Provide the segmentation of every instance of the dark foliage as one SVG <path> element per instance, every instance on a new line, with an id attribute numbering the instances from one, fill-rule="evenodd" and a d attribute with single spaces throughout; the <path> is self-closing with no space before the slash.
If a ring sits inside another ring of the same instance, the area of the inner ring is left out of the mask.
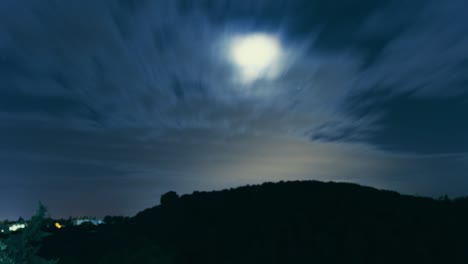
<path id="1" fill-rule="evenodd" d="M 292 182 L 270 183 L 214 192 L 197 192 L 179 197 L 174 193 L 163 196 L 163 205 L 148 209 L 126 221 L 85 230 L 78 228 L 63 230 L 48 238 L 41 253 L 47 257 L 60 258 L 62 263 L 217 263 L 416 263 L 468 263 L 468 199 L 440 200 L 401 195 L 397 193 L 350 184 L 309 182 Z"/>
<path id="2" fill-rule="evenodd" d="M 170 206 L 174 204 L 179 198 L 179 195 L 175 192 L 173 190 L 162 195 L 160 199 L 160 204 L 163 206 Z"/>
<path id="3" fill-rule="evenodd" d="M 128 220 L 128 217 L 118 216 L 105 216 L 103 220 L 105 224 L 119 224 L 123 223 Z"/>
<path id="4" fill-rule="evenodd" d="M 54 260 L 47 260 L 38 256 L 37 253 L 40 247 L 39 242 L 49 235 L 43 231 L 46 221 L 45 217 L 47 210 L 42 204 L 40 204 L 35 214 L 27 224 L 27 227 L 20 231 L 12 233 L 6 234 L 4 238 L 0 238 L 0 264 L 53 264 L 57 262 Z M 21 218 L 17 221 L 25 223 Z"/>

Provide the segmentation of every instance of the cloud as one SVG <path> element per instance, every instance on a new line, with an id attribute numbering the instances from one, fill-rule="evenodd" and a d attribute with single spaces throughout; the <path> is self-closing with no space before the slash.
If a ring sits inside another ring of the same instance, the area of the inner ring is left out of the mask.
<path id="1" fill-rule="evenodd" d="M 466 100 L 468 82 L 466 78 L 468 54 L 468 28 L 463 21 L 468 10 L 463 2 L 455 0 L 442 3 L 435 1 L 405 4 L 394 2 L 375 12 L 362 24 L 351 44 L 350 50 L 359 51 L 363 54 L 362 69 L 356 72 L 355 77 L 350 81 L 352 88 L 340 108 L 357 126 L 345 126 L 346 122 L 329 122 L 315 131 L 311 138 L 318 140 L 367 142 L 386 150 L 400 152 L 427 154 L 467 153 L 466 136 L 466 128 L 463 119 L 463 113 L 468 111 Z"/>
<path id="2" fill-rule="evenodd" d="M 468 11 L 463 1 L 453 0 L 442 4 L 436 1 L 432 1 L 420 7 L 410 23 L 390 40 L 386 44 L 372 66 L 366 73 L 366 78 L 362 79 L 361 85 L 365 87 L 372 86 L 384 89 L 390 88 L 396 92 L 416 91 L 417 96 L 456 96 L 464 93 L 466 89 L 466 80 L 465 76 L 466 68 L 468 38 L 466 36 L 468 26 L 463 22 Z M 395 23 L 391 22 L 383 22 L 383 28 L 390 23 Z M 372 19 L 369 23 L 376 23 Z M 402 4 L 401 9 L 406 7 Z M 397 22 L 400 17 L 396 16 Z M 378 31 L 379 27 L 373 30 Z"/>
<path id="3" fill-rule="evenodd" d="M 162 133 L 156 137 L 145 130 L 112 129 L 83 131 L 67 128 L 57 128 L 28 122 L 15 128 L 8 127 L 7 134 L 3 124 L 0 131 L 4 131 L 0 137 L 0 161 L 2 189 L 0 201 L 11 201 L 3 207 L 1 218 L 31 214 L 38 199 L 47 204 L 54 217 L 66 217 L 70 215 L 90 215 L 121 214 L 130 215 L 158 203 L 160 195 L 172 189 L 181 193 L 190 193 L 195 190 L 212 190 L 270 181 L 289 180 L 299 180 L 348 181 L 383 188 L 388 188 L 412 194 L 440 196 L 446 193 L 453 197 L 463 195 L 467 180 L 461 176 L 467 168 L 468 163 L 460 156 L 408 156 L 381 151 L 366 144 L 354 144 L 310 142 L 305 139 L 246 134 L 226 136 L 222 131 L 183 129 Z"/>
<path id="4" fill-rule="evenodd" d="M 19 1 L 8 0 L 0 2 L 0 161 L 5 165 L 0 172 L 18 180 L 9 195 L 18 193 L 24 209 L 34 194 L 46 197 L 58 211 L 68 212 L 66 202 L 52 199 L 62 195 L 77 204 L 75 214 L 87 212 L 79 200 L 90 185 L 95 192 L 84 204 L 98 203 L 91 213 L 110 207 L 109 197 L 118 197 L 122 202 L 133 196 L 121 213 L 129 214 L 155 203 L 159 194 L 172 187 L 187 192 L 196 189 L 218 188 L 268 180 L 291 179 L 339 179 L 427 194 L 437 194 L 436 186 L 443 180 L 427 169 L 436 163 L 453 168 L 446 189 L 465 182 L 457 178 L 466 166 L 463 160 L 448 162 L 443 155 L 467 153 L 466 132 L 462 114 L 466 111 L 467 27 L 464 21 L 466 10 L 461 0 L 402 3 L 398 1 L 231 1 L 149 1 L 35 0 Z M 279 36 L 286 55 L 279 73 L 274 80 L 261 79 L 248 84 L 240 84 L 238 71 L 226 55 L 226 44 L 232 36 L 251 32 L 266 32 Z M 55 179 L 51 196 L 33 184 Z M 429 173 L 433 179 L 426 183 L 422 177 L 410 175 Z M 459 193 L 455 186 L 452 193 Z"/>
<path id="5" fill-rule="evenodd" d="M 300 2 L 287 3 L 279 1 L 273 4 L 264 1 L 246 2 L 222 1 L 193 6 L 185 1 L 170 2 L 149 1 L 136 4 L 130 1 L 113 2 L 77 1 L 65 3 L 54 1 L 43 2 L 30 0 L 28 4 L 7 2 L 4 10 L 19 14 L 2 16 L 3 33 L 0 41 L 4 79 L 7 89 L 4 99 L 9 101 L 0 107 L 0 111 L 15 116 L 50 119 L 60 122 L 72 122 L 93 127 L 146 127 L 159 129 L 184 128 L 207 128 L 271 133 L 275 125 L 279 133 L 290 132 L 303 135 L 326 120 L 347 120 L 336 109 L 345 100 L 347 81 L 357 72 L 358 58 L 344 54 L 323 54 L 314 47 L 316 30 L 291 38 L 285 27 L 297 27 L 294 22 L 282 21 L 290 16 L 284 10 L 296 11 Z M 272 31 L 282 38 L 287 56 L 281 75 L 273 81 L 262 80 L 246 86 L 236 82 L 236 68 L 229 62 L 224 45 L 232 35 L 250 31 Z M 225 9 L 224 24 L 217 23 L 215 15 Z M 337 12 L 329 6 L 317 6 L 329 12 Z M 260 19 L 249 17 L 253 13 L 261 14 Z"/>
<path id="6" fill-rule="evenodd" d="M 366 140 L 372 144 L 388 151 L 425 154 L 460 154 L 468 152 L 468 139 L 466 136 L 468 132 L 468 127 L 465 121 L 465 114 L 468 109 L 468 95 L 453 97 L 440 96 L 440 98 L 414 95 L 416 92 L 403 93 L 391 96 L 386 92 L 374 92 L 365 93 L 360 94 L 351 108 L 355 116 L 364 116 L 370 113 L 378 113 L 382 116 L 374 122 L 382 127 L 372 132 Z"/>
<path id="7" fill-rule="evenodd" d="M 461 1 L 454 0 L 447 4 L 418 2 L 404 4 L 387 1 L 377 4 L 373 0 L 357 4 L 346 1 L 337 6 L 319 1 L 300 1 L 268 3 L 264 1 L 207 1 L 203 4 L 184 1 L 148 1 L 136 3 L 132 1 L 75 1 L 64 3 L 53 1 L 44 2 L 31 0 L 27 3 L 4 2 L 3 30 L 0 39 L 0 70 L 5 86 L 0 112 L 15 116 L 25 116 L 79 124 L 84 127 L 147 127 L 155 129 L 190 128 L 210 128 L 241 132 L 286 133 L 324 140 L 361 139 L 386 126 L 379 126 L 380 114 L 370 113 L 356 118 L 347 111 L 359 94 L 376 89 L 389 89 L 394 95 L 416 90 L 413 96 L 456 96 L 463 92 L 465 86 L 466 34 L 468 30 L 462 21 L 465 10 Z M 236 70 L 227 57 L 224 45 L 231 35 L 251 31 L 269 31 L 281 36 L 288 59 L 280 75 L 273 81 L 265 80 L 246 85 L 236 82 Z"/>

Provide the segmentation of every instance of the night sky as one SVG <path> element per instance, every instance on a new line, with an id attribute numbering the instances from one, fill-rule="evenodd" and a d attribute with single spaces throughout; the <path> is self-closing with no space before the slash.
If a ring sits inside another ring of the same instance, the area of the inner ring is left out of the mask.
<path id="1" fill-rule="evenodd" d="M 446 194 L 452 197 L 468 195 L 468 6 L 465 0 L 358 1 L 344 0 L 170 0 L 1 0 L 0 9 L 0 219 L 31 216 L 40 199 L 47 207 L 52 217 L 122 215 L 131 215 L 159 203 L 159 196 L 172 189 L 180 193 L 227 188 L 270 181 L 291 180 L 345 181 L 412 194 L 437 197 Z M 240 42 L 262 37 L 261 48 L 242 60 L 235 56 Z M 267 65 L 248 60 L 261 55 L 268 57 Z M 274 54 L 269 57 L 269 44 L 274 46 Z"/>

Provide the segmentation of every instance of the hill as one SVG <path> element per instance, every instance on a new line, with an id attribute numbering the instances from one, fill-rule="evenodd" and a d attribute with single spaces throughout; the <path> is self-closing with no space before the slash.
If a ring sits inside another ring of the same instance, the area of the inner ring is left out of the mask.
<path id="1" fill-rule="evenodd" d="M 401 195 L 395 192 L 378 190 L 353 184 L 309 181 L 269 183 L 213 192 L 198 192 L 180 197 L 172 191 L 161 197 L 161 204 L 146 210 L 123 222 L 96 227 L 66 229 L 57 231 L 45 241 L 41 253 L 44 257 L 61 259 L 60 263 L 218 263 L 400 263 L 468 263 L 468 204 L 465 200 L 451 201 Z"/>

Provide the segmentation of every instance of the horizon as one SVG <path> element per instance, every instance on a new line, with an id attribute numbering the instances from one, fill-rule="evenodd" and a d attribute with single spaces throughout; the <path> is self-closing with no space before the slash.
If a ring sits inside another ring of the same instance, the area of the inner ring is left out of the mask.
<path id="1" fill-rule="evenodd" d="M 197 1 L 73 0 L 69 1 L 5 0 L 0 3 L 0 210 L 0 219 L 26 217 L 33 214 L 38 201 L 42 201 L 53 215 L 131 215 L 157 204 L 161 195 L 171 189 L 181 194 L 204 190 L 215 190 L 270 181 L 310 180 L 347 182 L 426 197 L 462 197 L 468 195 L 468 124 L 466 118 L 468 111 L 468 24 L 466 20 L 468 6 L 464 0 L 414 0 L 409 3 L 390 0 L 377 1 L 329 0 L 217 0 Z"/>
<path id="2" fill-rule="evenodd" d="M 180 197 L 186 196 L 190 196 L 197 193 L 221 193 L 227 190 L 235 190 L 240 188 L 261 186 L 265 184 L 292 183 L 298 183 L 296 182 L 305 183 L 310 183 L 310 182 L 327 184 L 331 183 L 338 184 L 345 184 L 354 185 L 365 188 L 369 188 L 374 189 L 378 191 L 388 192 L 392 192 L 396 193 L 401 196 L 411 197 L 418 198 L 424 198 L 436 200 L 448 199 L 452 201 L 462 198 L 467 198 L 468 195 L 455 197 L 451 197 L 445 194 L 437 197 L 433 196 L 427 196 L 415 194 L 407 194 L 399 192 L 394 190 L 378 188 L 371 186 L 362 185 L 358 183 L 349 182 L 331 181 L 307 180 L 294 180 L 286 181 L 281 180 L 277 181 L 273 181 L 265 182 L 254 184 L 243 185 L 231 187 L 227 187 L 222 189 L 206 190 L 194 190 L 188 193 L 179 193 L 172 190 L 169 190 L 161 194 L 163 195 L 170 192 L 174 192 Z M 138 211 L 134 214 L 128 215 L 79 215 L 59 216 L 55 216 L 51 213 L 46 204 L 44 204 L 45 208 L 48 209 L 48 213 L 47 217 L 54 220 L 61 220 L 85 218 L 90 218 L 103 219 L 107 216 L 114 217 L 135 217 L 139 213 L 145 210 L 153 208 L 161 205 L 159 197 L 155 204 L 146 208 L 134 209 Z M 4 219 L 0 218 L 0 222 L 17 222 L 20 218 L 27 222 L 34 213 L 33 211 L 30 215 L 24 216 L 20 216 L 16 219 Z M 42 204 L 40 200 L 38 204 Z"/>

